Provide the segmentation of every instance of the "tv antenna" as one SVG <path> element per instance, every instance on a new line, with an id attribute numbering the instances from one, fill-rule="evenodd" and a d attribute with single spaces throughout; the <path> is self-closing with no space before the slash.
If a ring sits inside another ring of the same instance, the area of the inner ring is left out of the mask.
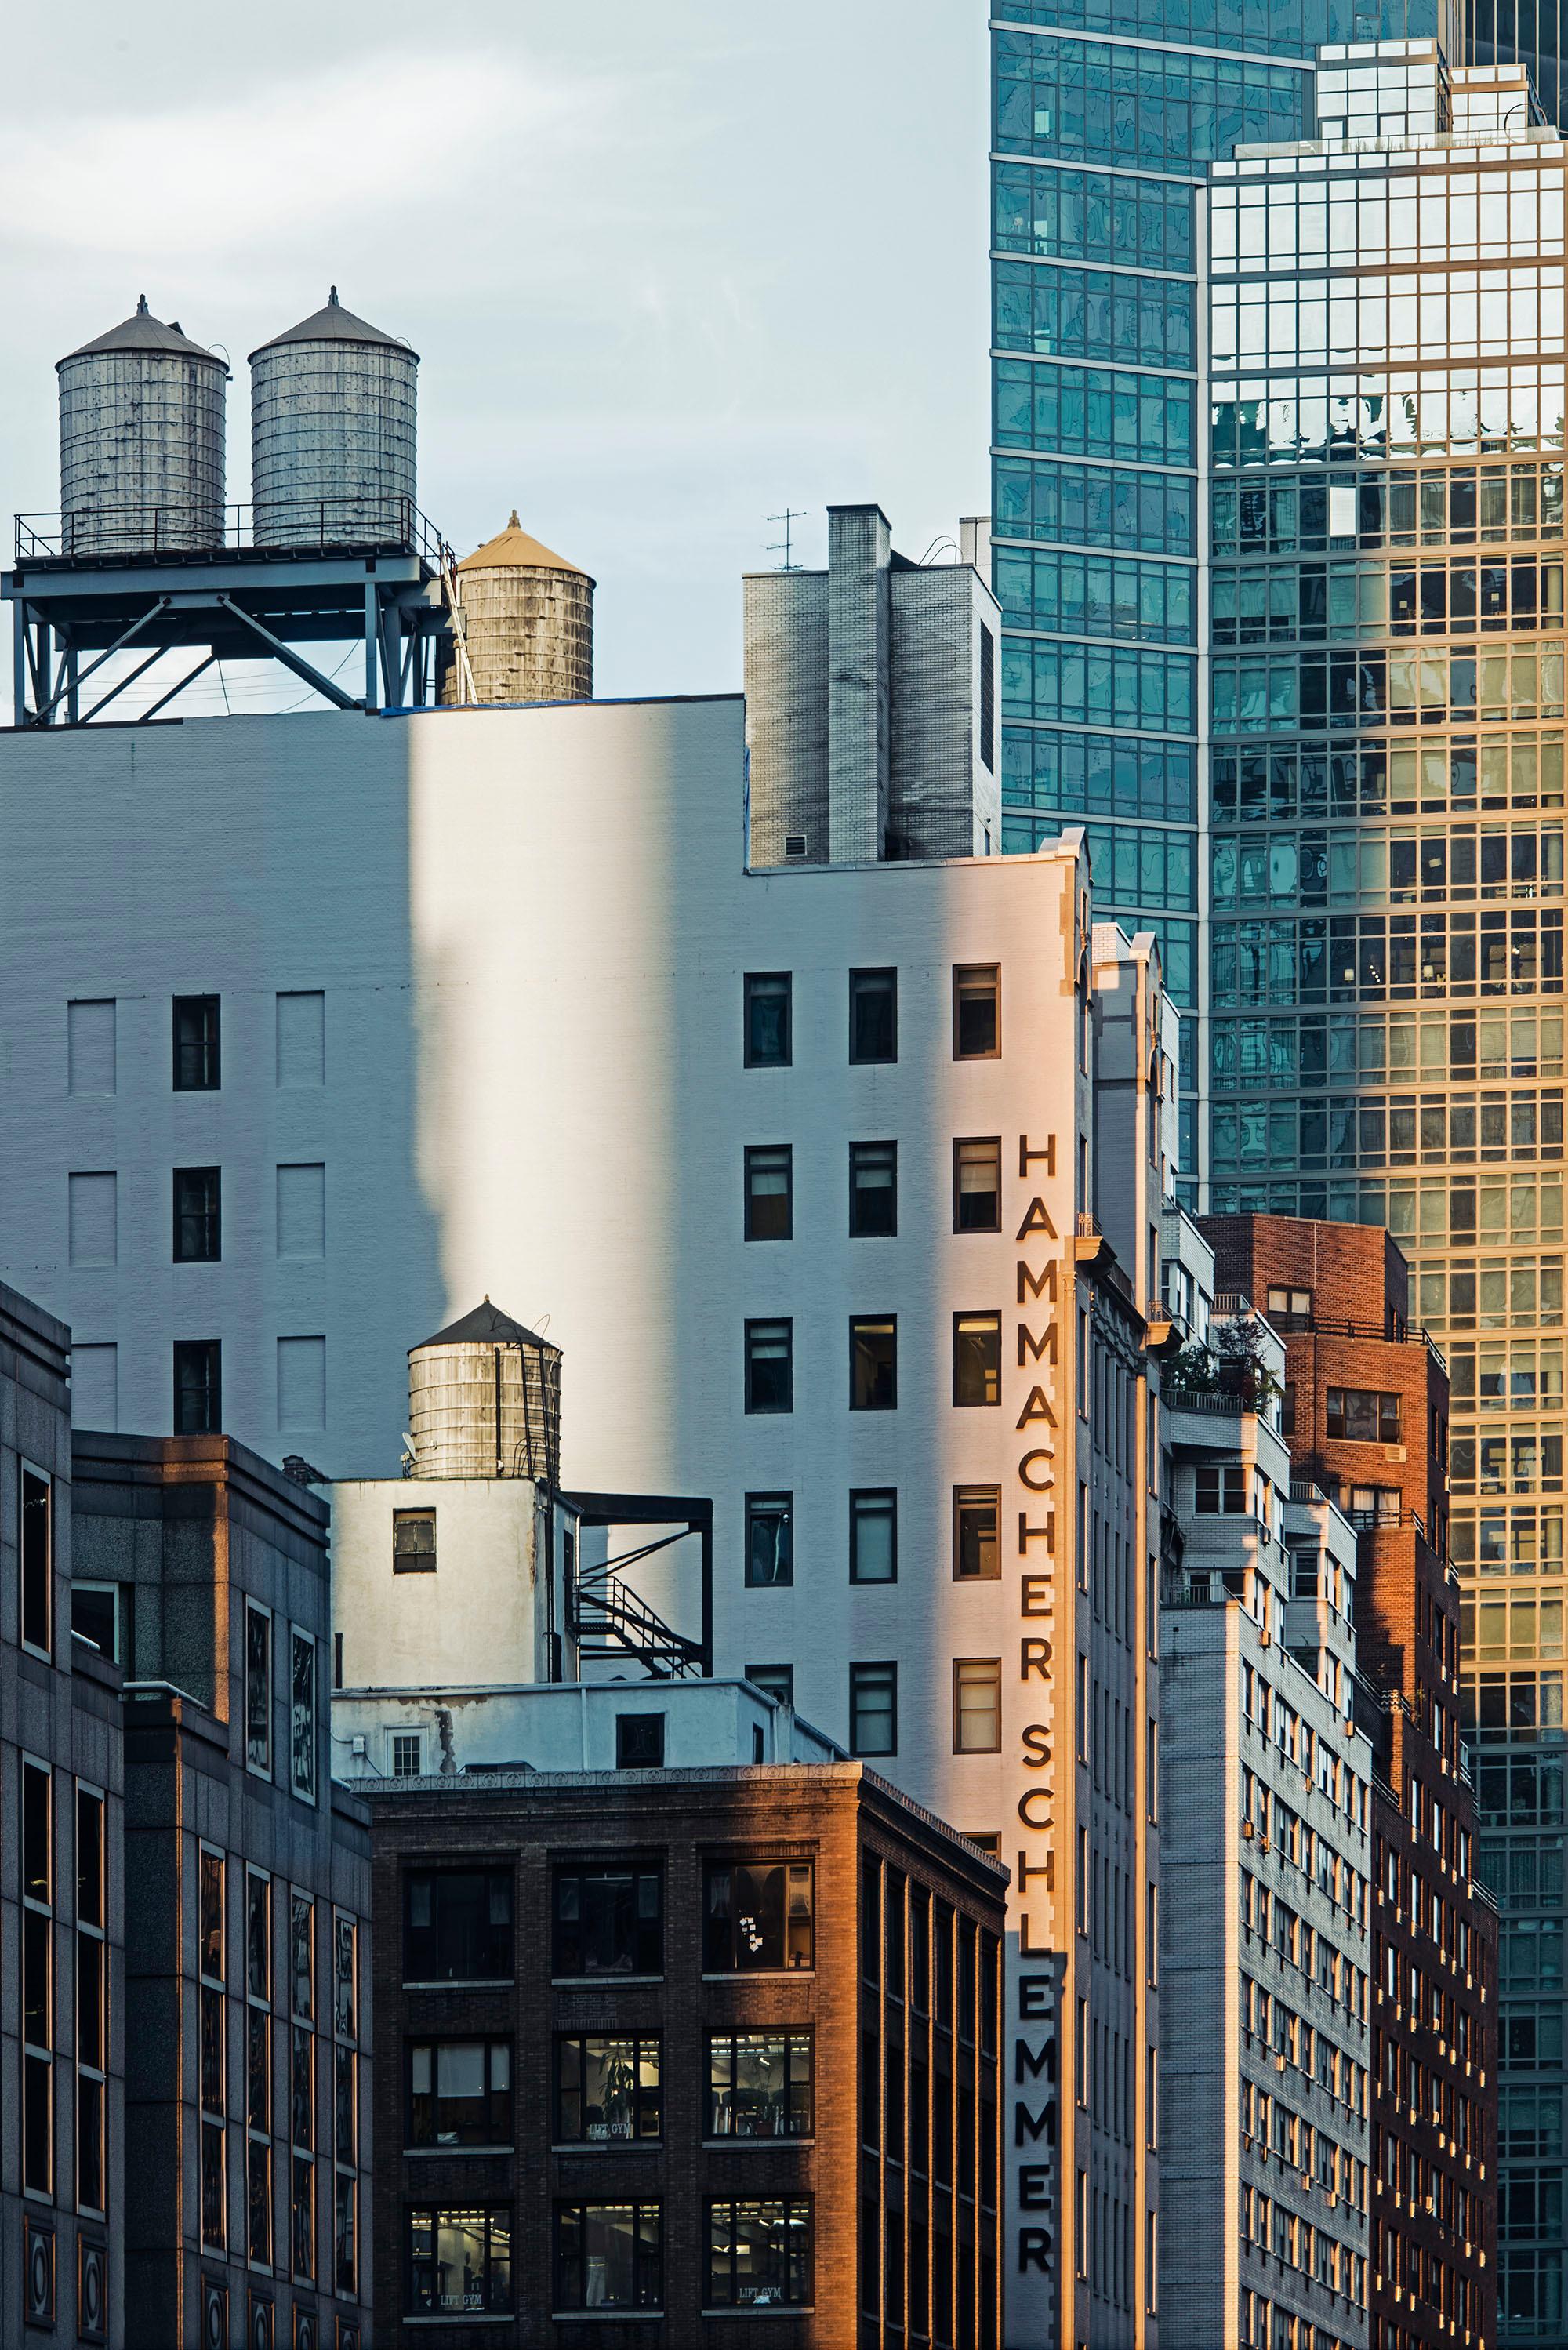
<path id="1" fill-rule="evenodd" d="M 766 551 L 782 553 L 784 560 L 779 568 L 786 572 L 798 567 L 792 560 L 792 525 L 794 521 L 805 518 L 805 510 L 794 510 L 786 508 L 784 512 L 765 518 L 771 524 L 783 524 L 784 535 L 781 541 L 770 544 Z"/>

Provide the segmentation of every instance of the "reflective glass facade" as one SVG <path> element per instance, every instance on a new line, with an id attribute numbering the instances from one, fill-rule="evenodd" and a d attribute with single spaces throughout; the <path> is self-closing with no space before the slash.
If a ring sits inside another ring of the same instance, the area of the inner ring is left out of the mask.
<path id="1" fill-rule="evenodd" d="M 1403 54 L 1325 57 L 1318 83 L 1318 144 L 1216 165 L 1210 213 L 1212 248 L 1210 940 L 1210 1203 L 1388 1225 L 1411 1262 L 1417 1311 L 1447 1354 L 1451 1378 L 1449 1550 L 1464 1590 L 1462 1702 L 1482 1818 L 1481 1872 L 1502 1903 L 1500 2340 L 1542 2345 L 1564 2340 L 1563 2268 L 1563 146 L 1531 124 L 1517 88 L 1478 68 L 1453 76 L 1412 43 Z"/>

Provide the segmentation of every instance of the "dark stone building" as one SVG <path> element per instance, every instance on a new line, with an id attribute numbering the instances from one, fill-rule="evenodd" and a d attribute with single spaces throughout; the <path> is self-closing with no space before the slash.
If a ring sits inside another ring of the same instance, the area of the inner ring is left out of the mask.
<path id="1" fill-rule="evenodd" d="M 77 1603 L 124 1663 L 127 2132 L 130 2147 L 120 2219 L 127 2350 L 357 2350 L 369 2343 L 369 2264 L 362 2233 L 369 2162 L 369 1967 L 362 1943 L 369 1893 L 369 1826 L 362 1805 L 332 1780 L 328 1697 L 331 1636 L 325 1505 L 282 1472 L 222 1435 L 163 1440 L 78 1431 L 73 1451 Z"/>
<path id="2" fill-rule="evenodd" d="M 120 1711 L 119 1668 L 71 1631 L 72 1502 L 67 1329 L 15 1292 L 0 1284 L 0 2341 L 120 2345 L 125 2057 Z"/>
<path id="3" fill-rule="evenodd" d="M 505 2320 L 499 2338 L 589 2350 L 614 2344 L 877 2350 L 914 2340 L 994 2350 L 999 2339 L 1000 1958 L 1005 1875 L 987 1856 L 849 1761 L 740 1767 L 594 1771 L 505 1771 L 383 1782 L 367 1795 L 373 1820 L 377 2137 L 389 2152 L 377 2169 L 373 2236 L 380 2345 L 467 2343 L 475 2314 Z M 648 1760 L 647 1689 L 627 1760 Z M 704 1685 L 670 1684 L 669 1704 L 704 1700 Z"/>
<path id="4" fill-rule="evenodd" d="M 1355 1615 L 1361 1725 L 1374 1742 L 1374 2159 L 1372 2350 L 1497 2340 L 1498 1943 L 1496 1906 L 1477 1881 L 1476 1804 L 1461 1746 L 1460 1588 L 1448 1548 L 1448 1370 L 1423 1332 L 1408 1329 L 1407 1262 L 1383 1229 L 1261 1215 L 1202 1219 L 1224 1287 L 1247 1294 L 1285 1341 L 1285 1423 L 1294 1473 L 1335 1499 L 1358 1530 Z"/>

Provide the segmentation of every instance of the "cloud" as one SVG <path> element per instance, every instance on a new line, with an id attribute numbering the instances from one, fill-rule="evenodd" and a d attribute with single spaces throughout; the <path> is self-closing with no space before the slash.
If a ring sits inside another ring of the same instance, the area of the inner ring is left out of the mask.
<path id="1" fill-rule="evenodd" d="M 328 215 L 337 229 L 357 215 L 386 221 L 411 211 L 438 215 L 453 185 L 504 143 L 557 156 L 592 138 L 598 109 L 593 87 L 508 57 L 472 53 L 437 57 L 408 53 L 265 88 L 241 102 L 193 106 L 156 116 L 118 114 L 85 120 L 74 115 L 13 130 L 9 157 L 8 234 L 47 248 L 76 248 L 93 256 L 158 255 L 169 264 L 290 238 Z M 452 231 L 459 232 L 463 206 L 453 204 Z"/>

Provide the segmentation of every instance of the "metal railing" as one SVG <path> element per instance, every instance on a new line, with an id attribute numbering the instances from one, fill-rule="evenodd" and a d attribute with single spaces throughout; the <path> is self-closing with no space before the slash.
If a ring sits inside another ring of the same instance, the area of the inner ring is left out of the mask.
<path id="1" fill-rule="evenodd" d="M 441 534 L 409 496 L 374 494 L 267 502 L 259 531 L 255 505 L 209 502 L 129 506 L 114 505 L 18 513 L 14 519 L 16 564 L 172 559 L 197 561 L 220 554 L 275 552 L 291 556 L 379 552 L 417 553 L 437 567 L 449 550 Z"/>

